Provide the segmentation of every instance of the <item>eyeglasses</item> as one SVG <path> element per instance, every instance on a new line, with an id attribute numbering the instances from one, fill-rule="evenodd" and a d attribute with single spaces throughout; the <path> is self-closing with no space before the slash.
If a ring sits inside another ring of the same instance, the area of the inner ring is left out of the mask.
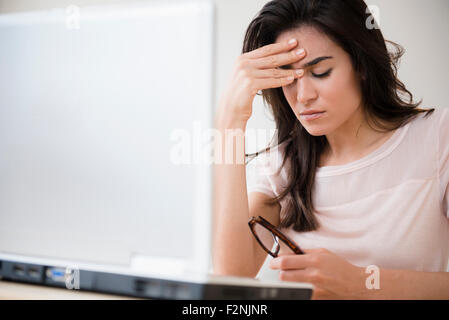
<path id="1" fill-rule="evenodd" d="M 248 223 L 249 226 L 252 233 L 258 242 L 265 251 L 273 257 L 277 257 L 281 249 L 281 247 L 289 250 L 296 254 L 304 254 L 297 244 L 281 232 L 274 226 L 262 217 L 258 216 L 259 217 L 252 217 Z"/>

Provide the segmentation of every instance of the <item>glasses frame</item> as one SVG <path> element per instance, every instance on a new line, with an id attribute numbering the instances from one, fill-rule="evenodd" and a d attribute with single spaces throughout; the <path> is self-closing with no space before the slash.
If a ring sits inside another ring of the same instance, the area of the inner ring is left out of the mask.
<path id="1" fill-rule="evenodd" d="M 277 257 L 280 249 L 280 245 L 274 254 L 268 249 L 264 246 L 262 242 L 257 235 L 255 229 L 256 223 L 267 229 L 271 234 L 275 236 L 283 242 L 296 254 L 305 254 L 296 243 L 284 234 L 276 227 L 269 222 L 261 216 L 256 217 L 252 216 L 248 223 L 248 224 L 253 235 L 256 239 L 260 246 L 270 255 L 275 258 Z M 276 238 L 274 238 L 274 241 L 279 244 Z"/>

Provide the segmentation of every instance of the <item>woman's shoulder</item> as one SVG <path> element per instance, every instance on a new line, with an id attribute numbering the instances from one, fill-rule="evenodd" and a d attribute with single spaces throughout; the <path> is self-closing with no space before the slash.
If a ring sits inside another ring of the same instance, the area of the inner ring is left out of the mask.
<path id="1" fill-rule="evenodd" d="M 435 133 L 435 130 L 439 129 L 443 126 L 448 126 L 449 116 L 449 108 L 440 108 L 424 108 L 424 110 L 429 110 L 431 111 L 422 112 L 412 118 L 412 120 L 407 122 L 405 125 L 410 125 L 412 129 L 411 131 L 418 135 L 423 135 Z"/>
<path id="2" fill-rule="evenodd" d="M 440 107 L 436 107 L 434 108 L 425 108 L 423 109 L 427 111 L 426 112 L 422 112 L 416 116 L 414 120 L 417 122 L 423 122 L 428 125 L 440 125 L 442 121 L 447 120 L 449 117 L 449 108 Z"/>
<path id="3" fill-rule="evenodd" d="M 425 152 L 432 153 L 434 149 L 439 150 L 443 146 L 449 146 L 449 108 L 440 107 L 430 108 L 428 109 L 434 109 L 433 112 L 423 112 L 419 114 L 406 124 L 402 126 L 401 131 L 406 131 L 405 139 L 410 145 L 411 151 L 413 146 L 419 146 L 420 150 L 425 153 Z"/>
<path id="4" fill-rule="evenodd" d="M 269 175 L 273 175 L 277 173 L 279 169 L 281 169 L 283 163 L 285 147 L 286 147 L 286 143 L 285 142 L 276 144 L 271 145 L 269 149 L 265 151 L 258 154 L 254 160 L 254 165 L 255 165 L 262 169 L 265 174 Z"/>

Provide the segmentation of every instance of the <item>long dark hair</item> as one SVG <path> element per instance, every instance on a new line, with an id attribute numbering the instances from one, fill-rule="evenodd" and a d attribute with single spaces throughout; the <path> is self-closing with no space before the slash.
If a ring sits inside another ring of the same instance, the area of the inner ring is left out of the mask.
<path id="1" fill-rule="evenodd" d="M 403 48 L 394 42 L 384 40 L 380 29 L 367 27 L 366 22 L 371 16 L 364 0 L 275 0 L 267 3 L 250 23 L 245 35 L 242 54 L 275 42 L 276 38 L 283 32 L 303 26 L 311 26 L 324 33 L 349 54 L 354 69 L 359 78 L 361 87 L 363 112 L 370 127 L 379 132 L 386 132 L 397 129 L 410 121 L 420 113 L 425 112 L 429 115 L 435 110 L 418 108 L 422 100 L 414 104 L 413 96 L 397 77 L 397 65 L 404 52 Z M 286 99 L 281 88 L 262 90 L 263 100 L 271 109 L 277 128 L 277 145 L 285 143 L 284 158 L 281 168 L 289 161 L 290 165 L 287 187 L 277 196 L 266 203 L 272 204 L 280 201 L 288 195 L 287 207 L 280 223 L 280 227 L 287 228 L 293 226 L 294 231 L 314 231 L 320 226 L 313 212 L 312 193 L 316 169 L 319 164 L 320 157 L 327 145 L 326 136 L 311 136 L 297 119 Z M 389 52 L 385 43 L 389 43 L 396 49 Z M 259 153 L 246 154 L 247 159 L 256 157 Z M 261 152 L 268 151 L 274 146 L 272 141 L 269 147 Z"/>

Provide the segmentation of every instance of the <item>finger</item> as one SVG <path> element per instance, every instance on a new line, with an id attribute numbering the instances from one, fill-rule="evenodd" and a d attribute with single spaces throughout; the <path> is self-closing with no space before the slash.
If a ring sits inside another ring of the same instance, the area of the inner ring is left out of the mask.
<path id="1" fill-rule="evenodd" d="M 327 249 L 323 248 L 314 248 L 310 249 L 304 249 L 302 250 L 306 253 L 325 253 L 330 252 Z"/>
<path id="2" fill-rule="evenodd" d="M 305 49 L 301 48 L 302 49 L 297 49 L 287 52 L 260 58 L 253 60 L 249 60 L 248 62 L 253 68 L 262 69 L 268 69 L 275 68 L 286 65 L 294 63 L 304 58 L 306 54 Z"/>
<path id="3" fill-rule="evenodd" d="M 314 265 L 313 259 L 310 259 L 310 255 L 304 254 L 306 255 L 290 255 L 280 256 L 276 258 L 271 260 L 268 266 L 273 269 L 289 270 L 298 269 L 304 269 L 310 267 Z"/>
<path id="4" fill-rule="evenodd" d="M 315 276 L 319 273 L 315 270 L 308 268 L 310 269 L 300 270 L 283 270 L 279 272 L 279 279 L 282 281 L 286 281 L 305 282 L 315 284 L 319 282 L 317 276 Z"/>
<path id="5" fill-rule="evenodd" d="M 291 84 L 295 80 L 295 76 L 290 76 L 286 78 L 267 78 L 255 79 L 254 82 L 255 87 L 257 87 L 259 91 L 260 90 L 275 88 L 286 86 Z"/>
<path id="6" fill-rule="evenodd" d="M 256 78 L 286 78 L 290 76 L 292 76 L 296 78 L 300 77 L 304 75 L 304 70 L 302 69 L 277 69 L 273 68 L 275 69 L 255 69 L 251 71 L 252 75 Z"/>
<path id="7" fill-rule="evenodd" d="M 286 252 L 282 253 L 282 252 L 278 254 L 278 257 L 283 256 L 294 255 L 294 253 L 290 252 L 292 253 L 284 253 Z"/>
<path id="8" fill-rule="evenodd" d="M 297 40 L 295 39 L 291 39 L 288 41 L 286 41 L 278 43 L 269 44 L 244 54 L 247 57 L 251 59 L 256 59 L 268 56 L 290 50 L 296 46 L 297 44 Z"/>

